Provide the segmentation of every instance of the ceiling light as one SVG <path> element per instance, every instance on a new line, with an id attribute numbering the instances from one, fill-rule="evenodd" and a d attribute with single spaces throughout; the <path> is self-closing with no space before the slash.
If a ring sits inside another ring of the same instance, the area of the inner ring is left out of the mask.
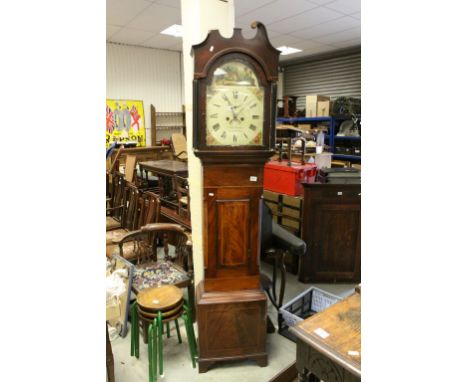
<path id="1" fill-rule="evenodd" d="M 300 49 L 294 48 L 292 47 L 283 46 L 276 48 L 281 51 L 281 55 L 287 55 L 303 51 Z"/>
<path id="2" fill-rule="evenodd" d="M 182 26 L 177 24 L 175 24 L 171 26 L 160 32 L 161 34 L 170 35 L 176 37 L 182 37 Z"/>

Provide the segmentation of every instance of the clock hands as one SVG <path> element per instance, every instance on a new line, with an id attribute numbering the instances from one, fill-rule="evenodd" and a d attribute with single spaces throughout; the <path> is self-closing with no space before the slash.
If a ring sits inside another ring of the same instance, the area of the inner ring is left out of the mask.
<path id="1" fill-rule="evenodd" d="M 232 114 L 232 119 L 226 118 L 229 122 L 231 126 L 234 121 L 241 123 L 246 118 L 242 117 L 242 113 L 248 108 L 252 108 L 256 106 L 255 100 L 249 99 L 246 104 L 245 102 L 249 97 L 247 94 L 244 99 L 243 105 L 234 105 L 229 98 L 226 93 L 223 92 L 221 96 L 223 100 L 227 103 L 230 110 Z M 236 94 L 233 93 L 234 99 L 238 99 L 239 97 L 238 93 Z"/>
<path id="2" fill-rule="evenodd" d="M 237 120 L 237 115 L 234 111 L 235 106 L 233 105 L 225 93 L 223 93 L 222 96 L 223 99 L 227 102 L 230 109 L 233 115 L 233 120 L 231 122 L 234 120 Z"/>
<path id="3" fill-rule="evenodd" d="M 227 102 L 230 109 L 233 115 L 233 119 L 229 122 L 231 123 L 235 120 L 239 122 L 239 117 L 238 119 L 239 112 L 237 113 L 233 110 L 235 109 L 239 106 L 237 105 L 233 105 L 229 99 L 226 94 L 223 93 L 222 98 Z"/>

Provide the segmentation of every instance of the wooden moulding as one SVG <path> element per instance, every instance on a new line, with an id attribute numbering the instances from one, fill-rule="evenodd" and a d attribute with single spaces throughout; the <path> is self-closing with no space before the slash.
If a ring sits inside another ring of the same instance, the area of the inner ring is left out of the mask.
<path id="1" fill-rule="evenodd" d="M 266 350 L 266 318 L 267 300 L 264 292 L 259 289 L 224 292 L 205 292 L 204 287 L 204 280 L 197 286 L 197 312 L 199 331 L 199 372 L 203 373 L 207 371 L 215 364 L 219 362 L 252 359 L 256 361 L 259 366 L 267 366 L 268 362 Z"/>

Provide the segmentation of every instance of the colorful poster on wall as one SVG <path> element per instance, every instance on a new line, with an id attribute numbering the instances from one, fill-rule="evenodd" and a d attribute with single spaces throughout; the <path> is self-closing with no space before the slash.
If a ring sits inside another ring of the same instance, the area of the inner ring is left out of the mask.
<path id="1" fill-rule="evenodd" d="M 106 148 L 110 147 L 110 144 L 116 141 L 121 142 L 136 142 L 138 147 L 146 147 L 143 101 L 133 100 L 120 100 L 106 99 Z"/>

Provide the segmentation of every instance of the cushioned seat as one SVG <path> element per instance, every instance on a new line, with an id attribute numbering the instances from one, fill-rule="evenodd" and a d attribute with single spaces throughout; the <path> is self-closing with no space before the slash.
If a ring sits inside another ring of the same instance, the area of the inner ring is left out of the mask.
<path id="1" fill-rule="evenodd" d="M 172 285 L 189 280 L 188 274 L 180 270 L 170 261 L 157 261 L 159 262 L 146 263 L 135 268 L 133 278 L 133 288 L 138 291 L 159 285 Z"/>
<path id="2" fill-rule="evenodd" d="M 108 216 L 106 216 L 106 231 L 109 230 L 111 230 L 120 227 L 120 222 L 115 219 L 115 218 Z"/>
<path id="3" fill-rule="evenodd" d="M 106 231 L 106 245 L 113 245 L 113 240 L 120 240 L 124 235 L 128 233 L 128 231 L 124 229 L 114 229 L 116 230 Z"/>

